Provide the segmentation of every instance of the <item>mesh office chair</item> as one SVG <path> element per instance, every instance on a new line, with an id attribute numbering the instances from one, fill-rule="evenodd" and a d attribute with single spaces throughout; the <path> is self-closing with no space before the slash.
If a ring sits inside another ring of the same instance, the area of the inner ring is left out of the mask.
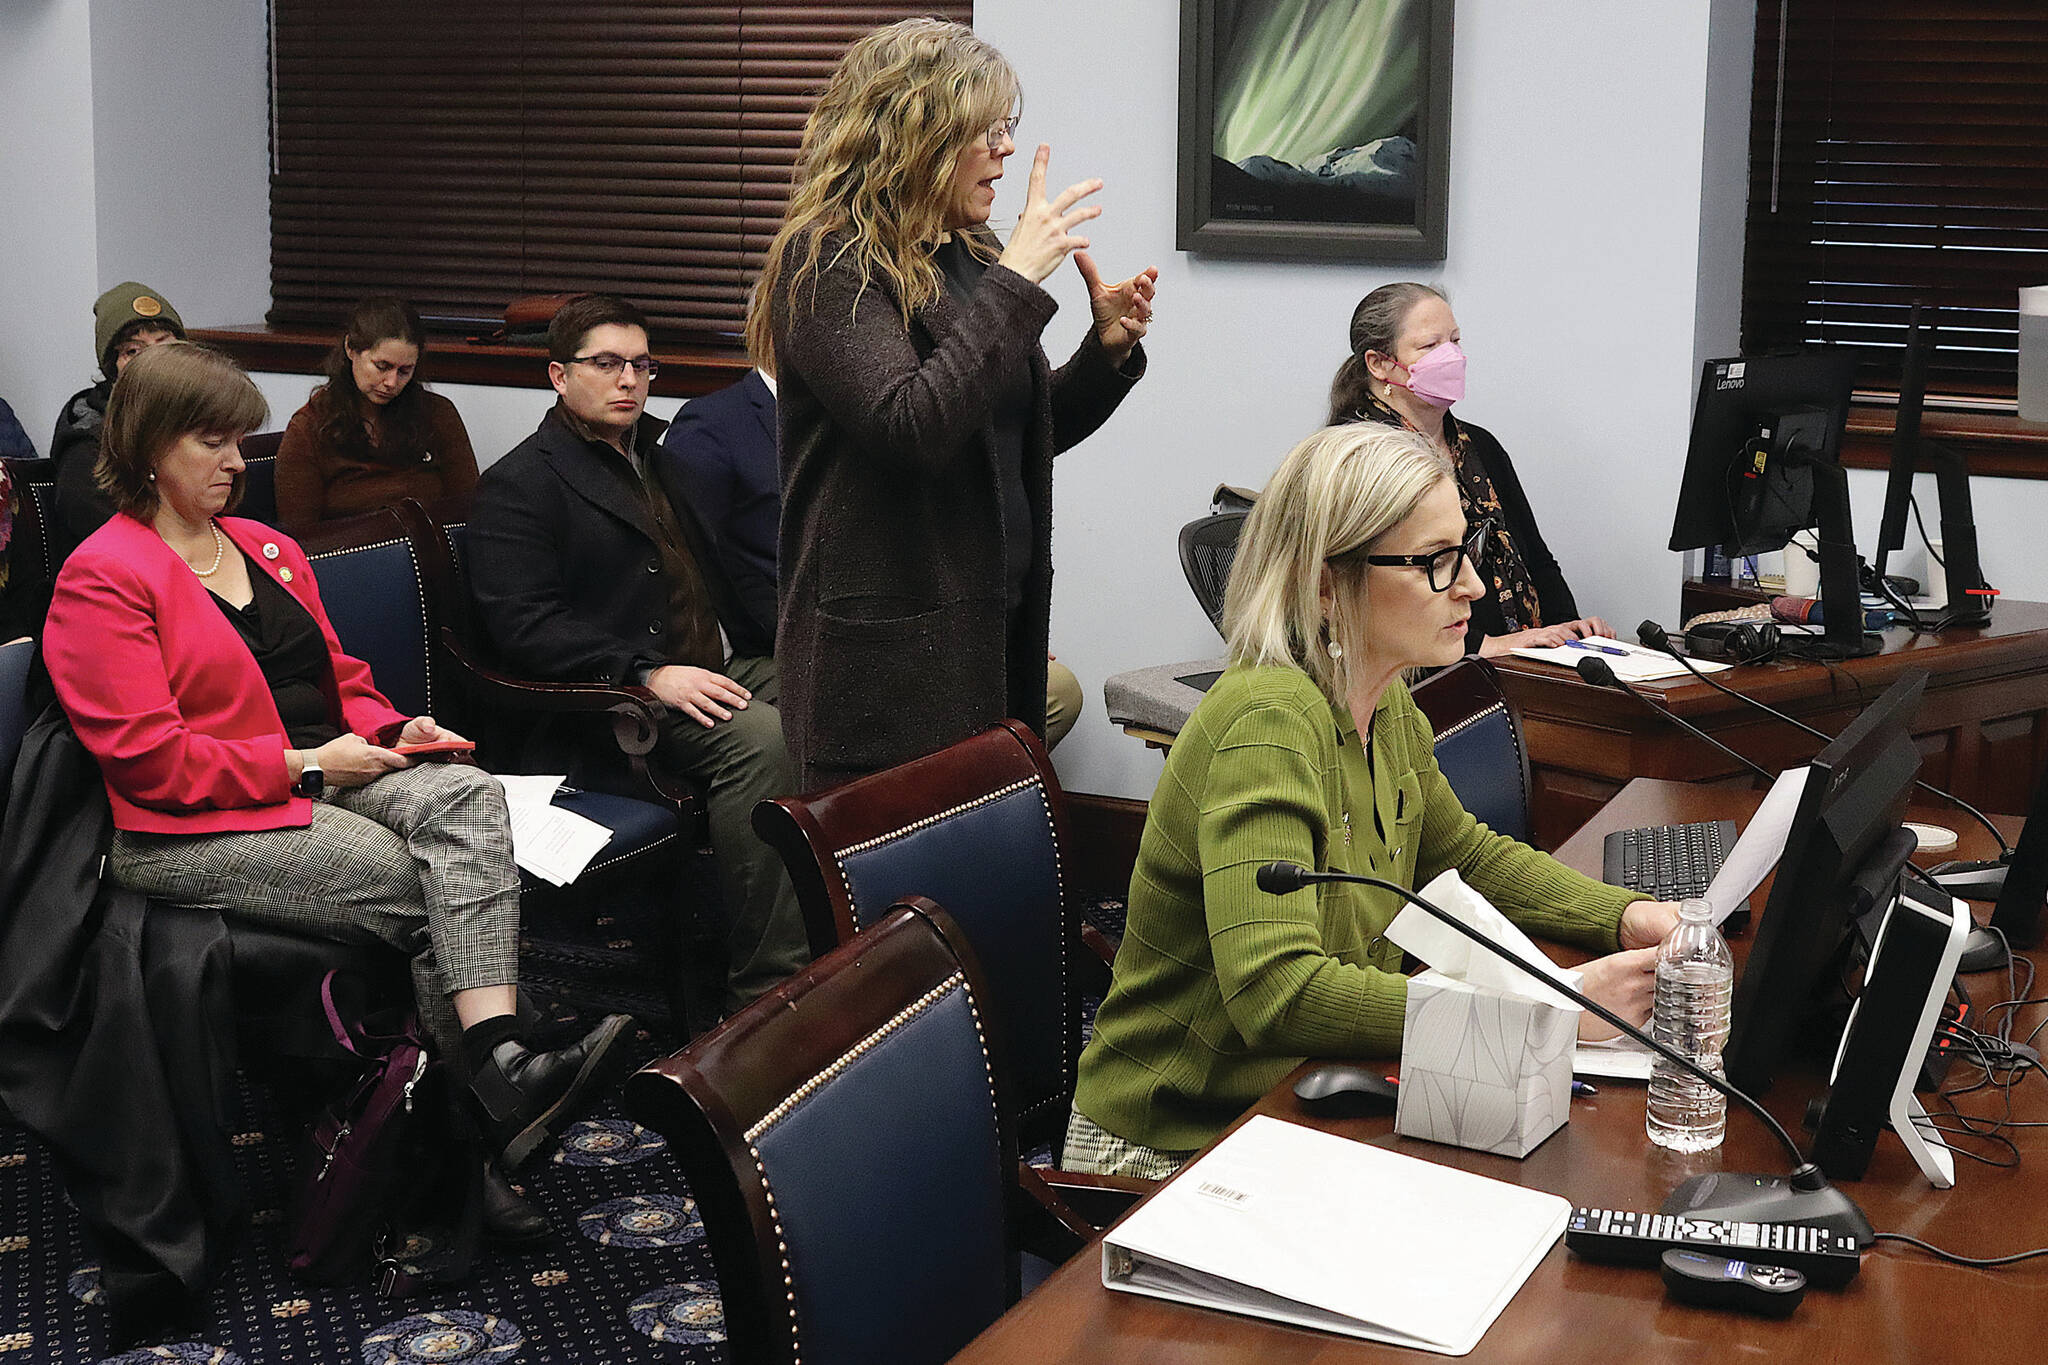
<path id="1" fill-rule="evenodd" d="M 1242 511 L 1224 511 L 1198 519 L 1184 526 L 1179 535 L 1179 552 L 1184 574 L 1200 605 L 1220 634 L 1222 630 L 1223 603 L 1243 524 L 1248 514 Z"/>

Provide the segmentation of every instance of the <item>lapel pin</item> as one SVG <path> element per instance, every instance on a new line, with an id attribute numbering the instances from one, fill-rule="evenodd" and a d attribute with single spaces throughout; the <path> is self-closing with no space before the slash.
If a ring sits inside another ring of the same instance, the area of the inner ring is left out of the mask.
<path id="1" fill-rule="evenodd" d="M 273 542 L 266 542 L 262 547 L 262 553 L 266 559 L 275 560 L 279 557 L 280 551 L 277 544 Z"/>

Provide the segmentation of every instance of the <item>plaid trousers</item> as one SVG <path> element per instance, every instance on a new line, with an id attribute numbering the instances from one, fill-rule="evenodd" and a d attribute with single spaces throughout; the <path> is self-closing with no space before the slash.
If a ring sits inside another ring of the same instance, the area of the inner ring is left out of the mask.
<path id="1" fill-rule="evenodd" d="M 520 888 L 502 788 L 476 766 L 431 762 L 386 774 L 362 787 L 330 790 L 313 808 L 310 826 L 217 834 L 165 835 L 116 830 L 108 862 L 114 880 L 154 896 L 313 936 L 345 942 L 383 942 L 412 955 L 413 984 L 423 1026 L 445 1057 L 459 1058 L 461 1028 L 448 997 L 455 990 L 516 983 Z"/>

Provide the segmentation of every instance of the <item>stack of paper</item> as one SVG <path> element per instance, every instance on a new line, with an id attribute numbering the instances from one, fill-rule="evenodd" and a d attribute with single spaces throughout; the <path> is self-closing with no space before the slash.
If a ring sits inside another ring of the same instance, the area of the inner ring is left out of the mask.
<path id="1" fill-rule="evenodd" d="M 557 886 L 571 884 L 612 838 L 612 830 L 573 812 L 553 806 L 551 801 L 564 779 L 557 775 L 493 775 L 506 792 L 517 866 Z"/>
<path id="2" fill-rule="evenodd" d="M 1601 658 L 1621 681 L 1635 683 L 1686 675 L 1689 670 L 1663 651 L 1606 637 L 1590 637 L 1585 640 L 1558 647 L 1518 647 L 1511 652 L 1516 656 L 1575 669 L 1584 658 Z M 1702 673 L 1716 672 L 1732 666 L 1724 662 L 1693 660 L 1694 669 Z"/>
<path id="3" fill-rule="evenodd" d="M 1103 1239 L 1103 1280 L 1105 1287 L 1447 1354 L 1469 1353 L 1563 1231 L 1571 1208 L 1566 1200 L 1258 1115 L 1185 1170 Z"/>

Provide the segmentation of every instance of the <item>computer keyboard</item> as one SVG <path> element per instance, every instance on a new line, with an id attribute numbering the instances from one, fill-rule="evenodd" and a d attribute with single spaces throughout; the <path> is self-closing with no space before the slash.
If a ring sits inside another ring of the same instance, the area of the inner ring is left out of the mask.
<path id="1" fill-rule="evenodd" d="M 1604 881 L 1648 894 L 1656 899 L 1674 901 L 1704 895 L 1739 835 L 1734 821 L 1717 821 L 1627 829 L 1608 834 L 1603 843 Z M 1746 901 L 1736 912 L 1748 909 Z"/>

